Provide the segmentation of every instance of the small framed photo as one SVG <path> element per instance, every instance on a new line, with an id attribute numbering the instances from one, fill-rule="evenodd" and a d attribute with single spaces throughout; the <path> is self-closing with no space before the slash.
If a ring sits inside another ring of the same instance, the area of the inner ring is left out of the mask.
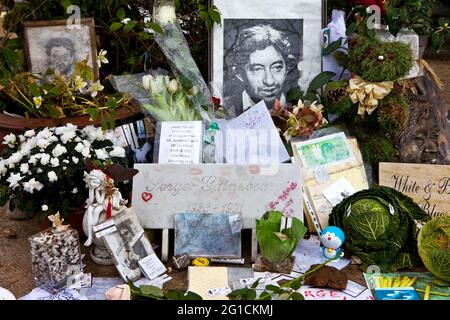
<path id="1" fill-rule="evenodd" d="M 128 208 L 112 216 L 113 224 L 109 224 L 108 229 L 100 231 L 103 237 L 106 246 L 112 254 L 118 272 L 125 281 L 129 280 L 134 281 L 140 278 L 142 274 L 139 264 L 139 261 L 155 253 L 152 246 L 145 233 L 137 217 L 132 208 Z"/>
<path id="2" fill-rule="evenodd" d="M 67 20 L 34 21 L 23 23 L 24 42 L 25 56 L 28 68 L 33 73 L 45 74 L 49 68 L 69 77 L 73 74 L 75 63 L 83 60 L 88 59 L 88 65 L 92 68 L 94 76 L 97 80 L 99 75 L 97 61 L 97 55 L 95 29 L 95 23 L 93 18 L 84 18 L 79 25 L 67 25 Z"/>
<path id="3" fill-rule="evenodd" d="M 210 0 L 211 5 L 216 5 L 222 14 L 222 26 L 214 25 L 209 42 L 210 46 L 210 81 L 214 83 L 222 93 L 224 107 L 231 113 L 238 115 L 254 105 L 264 100 L 268 109 L 272 109 L 277 99 L 285 106 L 287 91 L 298 85 L 304 92 L 313 78 L 321 72 L 322 29 L 326 19 L 326 1 L 316 0 L 288 0 L 284 1 L 274 0 Z"/>

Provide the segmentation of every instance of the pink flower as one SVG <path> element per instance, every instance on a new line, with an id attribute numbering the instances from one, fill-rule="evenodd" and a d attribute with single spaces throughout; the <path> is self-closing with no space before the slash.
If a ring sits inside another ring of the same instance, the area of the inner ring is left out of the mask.
<path id="1" fill-rule="evenodd" d="M 131 300 L 131 293 L 130 288 L 127 284 L 123 284 L 123 285 L 116 286 L 108 290 L 105 294 L 107 300 Z"/>

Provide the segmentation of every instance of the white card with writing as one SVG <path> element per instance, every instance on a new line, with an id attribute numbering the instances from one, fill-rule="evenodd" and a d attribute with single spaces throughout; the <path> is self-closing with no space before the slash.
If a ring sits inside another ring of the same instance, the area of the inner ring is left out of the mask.
<path id="1" fill-rule="evenodd" d="M 160 138 L 158 159 L 158 163 L 187 164 L 198 163 L 202 163 L 202 148 L 203 126 L 202 121 L 164 121 L 160 123 Z"/>
<path id="2" fill-rule="evenodd" d="M 323 192 L 324 197 L 330 202 L 332 206 L 336 206 L 338 204 L 343 200 L 348 197 L 356 193 L 356 190 L 345 177 L 342 177 L 326 189 Z"/>
<path id="3" fill-rule="evenodd" d="M 147 279 L 152 280 L 156 278 L 165 272 L 166 272 L 166 268 L 164 265 L 156 255 L 155 253 L 152 254 L 138 261 L 139 266 L 142 272 L 145 276 Z"/>
<path id="4" fill-rule="evenodd" d="M 243 229 L 250 229 L 255 228 L 256 220 L 269 210 L 281 211 L 287 216 L 295 217 L 303 221 L 302 183 L 297 164 L 278 164 L 273 171 L 267 171 L 265 166 L 255 165 L 209 164 L 176 165 L 172 164 L 135 164 L 134 168 L 140 171 L 133 180 L 132 206 L 144 228 L 157 229 L 173 229 L 175 225 L 175 213 L 197 213 L 212 214 L 217 213 L 238 214 L 242 215 L 242 223 Z"/>
<path id="5" fill-rule="evenodd" d="M 252 107 L 238 117 L 226 123 L 220 132 L 222 140 L 216 135 L 216 144 L 218 149 L 223 150 L 223 154 L 226 163 L 239 164 L 260 164 L 267 165 L 271 163 L 282 163 L 291 159 L 283 143 L 264 101 L 261 102 Z"/>

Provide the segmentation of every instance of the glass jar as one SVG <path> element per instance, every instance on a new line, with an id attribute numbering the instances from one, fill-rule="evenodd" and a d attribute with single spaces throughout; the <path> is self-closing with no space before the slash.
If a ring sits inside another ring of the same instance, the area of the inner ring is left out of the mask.
<path id="1" fill-rule="evenodd" d="M 31 258 L 33 279 L 36 285 L 52 293 L 55 293 L 65 288 L 67 283 L 68 278 L 83 271 L 80 247 L 78 233 L 76 230 L 69 228 L 63 231 L 57 231 L 54 227 L 29 237 L 31 248 Z"/>

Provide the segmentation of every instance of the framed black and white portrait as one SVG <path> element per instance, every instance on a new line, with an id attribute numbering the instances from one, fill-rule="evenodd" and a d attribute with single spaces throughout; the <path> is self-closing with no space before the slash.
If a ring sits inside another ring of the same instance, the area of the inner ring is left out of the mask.
<path id="1" fill-rule="evenodd" d="M 325 1 L 319 0 L 251 0 L 246 1 L 230 0 L 210 0 L 211 5 L 216 5 L 222 14 L 222 26 L 215 25 L 210 38 L 210 79 L 222 93 L 224 107 L 237 116 L 252 106 L 264 100 L 269 109 L 273 108 L 275 101 L 279 100 L 284 106 L 287 91 L 297 85 L 305 91 L 311 80 L 321 72 L 322 29 L 325 6 Z"/>
<path id="2" fill-rule="evenodd" d="M 67 20 L 35 21 L 25 22 L 23 24 L 25 56 L 29 71 L 35 73 L 44 74 L 50 69 L 70 77 L 74 71 L 74 64 L 88 58 L 88 65 L 92 68 L 94 76 L 97 80 L 98 76 L 97 53 L 96 46 L 95 27 L 94 18 L 85 18 L 80 20 L 80 24 L 76 25 L 67 25 Z"/>

